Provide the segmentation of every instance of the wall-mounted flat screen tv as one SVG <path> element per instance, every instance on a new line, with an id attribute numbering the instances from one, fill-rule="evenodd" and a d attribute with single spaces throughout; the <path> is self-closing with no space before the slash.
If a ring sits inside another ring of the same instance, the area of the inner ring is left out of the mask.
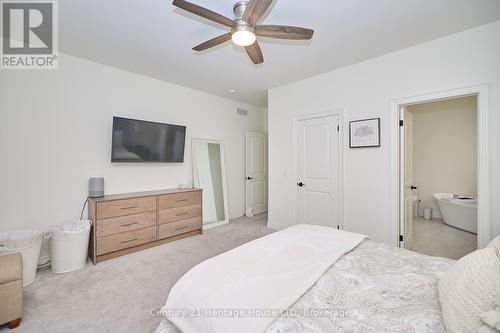
<path id="1" fill-rule="evenodd" d="M 112 154 L 111 162 L 138 162 L 179 163 L 184 162 L 184 155 L 186 127 L 182 126 L 131 119 L 117 117 L 113 117 Z"/>

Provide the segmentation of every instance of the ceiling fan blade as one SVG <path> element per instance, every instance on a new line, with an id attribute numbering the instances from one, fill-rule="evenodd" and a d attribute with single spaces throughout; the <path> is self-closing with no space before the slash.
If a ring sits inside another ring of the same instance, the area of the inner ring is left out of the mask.
<path id="1" fill-rule="evenodd" d="M 192 13 L 199 16 L 218 23 L 226 26 L 231 27 L 234 25 L 234 21 L 222 15 L 197 5 L 184 0 L 174 0 L 173 5 L 177 7 Z"/>
<path id="2" fill-rule="evenodd" d="M 303 28 L 290 26 L 274 25 L 261 25 L 255 27 L 255 34 L 259 36 L 266 37 L 282 39 L 305 40 L 311 39 L 314 33 L 314 30 Z"/>
<path id="3" fill-rule="evenodd" d="M 227 33 L 220 36 L 216 37 L 198 45 L 193 48 L 194 51 L 202 51 L 213 47 L 223 43 L 227 41 L 231 40 L 231 33 Z"/>
<path id="4" fill-rule="evenodd" d="M 256 40 L 252 45 L 245 47 L 245 49 L 250 58 L 254 64 L 260 64 L 264 62 L 264 60 L 262 52 L 260 46 Z"/>
<path id="5" fill-rule="evenodd" d="M 243 17 L 243 21 L 244 21 L 252 25 L 253 25 L 260 19 L 261 19 L 273 1 L 274 0 L 250 0 L 244 13 Z"/>

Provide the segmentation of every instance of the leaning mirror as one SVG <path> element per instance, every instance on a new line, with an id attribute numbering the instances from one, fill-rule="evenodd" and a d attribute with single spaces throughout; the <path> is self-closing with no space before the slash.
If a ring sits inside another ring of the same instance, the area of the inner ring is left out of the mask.
<path id="1" fill-rule="evenodd" d="M 227 197 L 224 152 L 224 147 L 222 141 L 196 139 L 192 139 L 193 170 L 194 186 L 203 190 L 203 198 L 202 202 L 203 216 L 203 229 L 207 229 L 221 225 L 229 222 L 227 203 Z"/>

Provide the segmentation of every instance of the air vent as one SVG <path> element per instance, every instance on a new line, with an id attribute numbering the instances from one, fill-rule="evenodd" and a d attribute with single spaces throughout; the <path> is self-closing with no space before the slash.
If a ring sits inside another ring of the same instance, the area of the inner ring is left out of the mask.
<path id="1" fill-rule="evenodd" d="M 236 108 L 236 114 L 242 116 L 246 116 L 244 117 L 248 116 L 248 110 L 241 108 L 237 107 L 239 108 Z"/>

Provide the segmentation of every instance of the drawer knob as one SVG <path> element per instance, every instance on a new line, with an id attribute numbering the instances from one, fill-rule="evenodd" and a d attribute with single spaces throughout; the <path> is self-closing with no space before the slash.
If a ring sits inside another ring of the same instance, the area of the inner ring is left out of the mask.
<path id="1" fill-rule="evenodd" d="M 184 212 L 182 213 L 177 213 L 176 216 L 182 216 L 187 215 L 190 213 Z"/>
<path id="2" fill-rule="evenodd" d="M 176 200 L 176 202 L 184 202 L 190 200 L 188 199 L 180 199 Z"/>

